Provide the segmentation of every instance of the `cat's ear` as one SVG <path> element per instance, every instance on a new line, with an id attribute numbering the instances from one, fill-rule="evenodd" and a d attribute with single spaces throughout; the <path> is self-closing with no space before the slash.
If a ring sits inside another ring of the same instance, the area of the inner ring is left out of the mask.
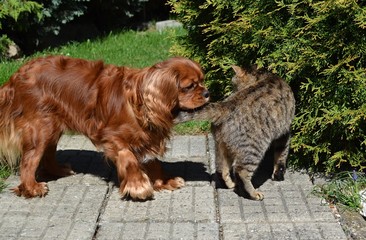
<path id="1" fill-rule="evenodd" d="M 237 76 L 241 76 L 245 75 L 246 72 L 241 67 L 234 65 L 231 66 Z"/>

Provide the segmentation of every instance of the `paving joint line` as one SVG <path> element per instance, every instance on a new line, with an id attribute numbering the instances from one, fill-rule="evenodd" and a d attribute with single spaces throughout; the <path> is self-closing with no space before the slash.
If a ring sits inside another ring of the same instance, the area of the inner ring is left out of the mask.
<path id="1" fill-rule="evenodd" d="M 218 225 L 218 236 L 219 240 L 224 240 L 223 227 L 220 216 L 221 216 L 220 212 L 219 201 L 219 194 L 216 187 L 216 183 L 217 179 L 216 174 L 216 170 L 214 166 L 216 166 L 216 161 L 215 163 L 214 154 L 213 156 L 211 155 L 215 153 L 215 147 L 211 147 L 214 146 L 213 142 L 210 144 L 213 139 L 210 139 L 208 134 L 205 136 L 206 142 L 206 155 L 208 159 L 207 159 L 209 162 L 208 166 L 210 174 L 210 185 L 213 189 L 214 196 L 215 214 L 215 221 Z"/>
<path id="2" fill-rule="evenodd" d="M 113 175 L 112 174 L 109 176 L 108 183 L 108 187 L 104 198 L 99 210 L 98 216 L 96 220 L 95 226 L 95 230 L 92 238 L 93 240 L 97 239 L 97 235 L 99 230 L 101 226 L 101 220 L 104 213 L 106 209 L 106 207 L 112 193 L 114 183 L 113 182 L 111 179 Z"/>

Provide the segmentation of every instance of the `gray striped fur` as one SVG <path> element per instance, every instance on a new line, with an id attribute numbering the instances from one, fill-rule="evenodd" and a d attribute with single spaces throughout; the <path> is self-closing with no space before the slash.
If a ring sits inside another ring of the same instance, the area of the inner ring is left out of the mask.
<path id="1" fill-rule="evenodd" d="M 234 66 L 233 68 L 236 74 L 232 80 L 236 90 L 222 102 L 212 103 L 201 109 L 190 113 L 186 112 L 180 112 L 176 118 L 176 122 L 182 122 L 192 120 L 212 120 L 212 131 L 216 145 L 216 154 L 217 168 L 226 184 L 228 188 L 234 188 L 235 184 L 230 175 L 231 168 L 237 176 L 239 176 L 243 183 L 246 191 L 253 200 L 263 200 L 263 194 L 255 189 L 251 181 L 253 174 L 259 165 L 268 149 L 272 147 L 274 151 L 274 167 L 272 177 L 275 180 L 283 180 L 285 171 L 287 158 L 289 150 L 290 128 L 295 112 L 295 100 L 290 86 L 283 80 L 276 75 L 258 70 L 254 68 L 248 70 Z"/>

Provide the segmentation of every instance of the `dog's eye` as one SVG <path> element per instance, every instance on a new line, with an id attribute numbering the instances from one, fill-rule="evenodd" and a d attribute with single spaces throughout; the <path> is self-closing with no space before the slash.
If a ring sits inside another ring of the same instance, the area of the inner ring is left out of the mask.
<path id="1" fill-rule="evenodd" d="M 192 83 L 183 89 L 187 90 L 186 91 L 193 89 L 196 85 L 195 83 Z"/>

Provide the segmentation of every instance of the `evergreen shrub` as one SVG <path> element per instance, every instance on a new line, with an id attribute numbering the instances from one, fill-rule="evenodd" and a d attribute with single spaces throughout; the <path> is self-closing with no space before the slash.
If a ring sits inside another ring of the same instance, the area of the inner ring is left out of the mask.
<path id="1" fill-rule="evenodd" d="M 5 58 L 5 53 L 11 41 L 7 35 L 7 34 L 2 31 L 4 23 L 8 26 L 9 22 L 17 22 L 21 18 L 25 16 L 32 15 L 37 19 L 40 20 L 42 15 L 41 12 L 43 6 L 34 1 L 12 0 L 2 0 L 0 3 L 0 60 Z M 10 28 L 9 26 L 6 27 Z"/>
<path id="2" fill-rule="evenodd" d="M 346 168 L 356 169 L 361 171 L 366 169 L 366 28 L 366 1 L 362 0 L 254 0 L 250 1 L 234 0 L 199 0 L 195 1 L 183 0 L 170 0 L 173 11 L 188 31 L 187 36 L 180 38 L 172 51 L 177 54 L 193 58 L 201 63 L 206 73 L 207 82 L 215 99 L 220 99 L 230 93 L 231 65 L 235 64 L 244 66 L 255 64 L 283 77 L 293 88 L 297 102 L 296 117 L 293 123 L 292 150 L 290 163 L 298 167 L 305 167 L 311 170 L 322 170 L 329 173 Z"/>

